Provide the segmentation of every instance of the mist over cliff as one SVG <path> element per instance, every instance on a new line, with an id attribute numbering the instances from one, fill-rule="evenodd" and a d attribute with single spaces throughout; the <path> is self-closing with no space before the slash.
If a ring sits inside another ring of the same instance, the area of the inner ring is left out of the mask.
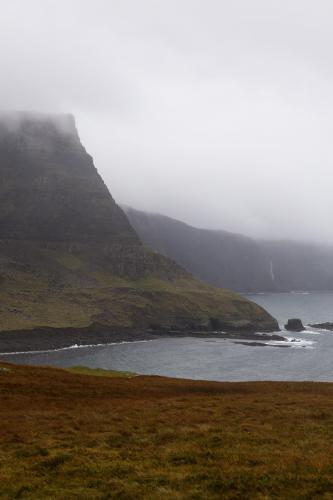
<path id="1" fill-rule="evenodd" d="M 6 0 L 1 3 L 0 32 L 0 53 L 1 71 L 0 108 L 72 112 L 80 122 L 80 134 L 85 145 L 94 158 L 104 181 L 117 201 L 145 211 L 158 211 L 196 227 L 225 230 L 262 239 L 273 238 L 333 242 L 331 218 L 333 203 L 331 193 L 333 157 L 331 135 L 333 112 L 332 1 L 291 0 L 282 2 L 262 0 L 182 0 L 156 1 L 148 0 L 96 1 L 72 0 Z"/>
<path id="2" fill-rule="evenodd" d="M 0 113 L 0 151 L 1 165 L 0 234 L 2 239 L 40 240 L 55 241 L 87 241 L 100 242 L 128 240 L 132 243 L 138 243 L 138 239 L 122 211 L 116 204 L 93 164 L 92 159 L 86 152 L 80 141 L 73 116 L 69 115 L 52 115 L 28 112 Z"/>
<path id="3" fill-rule="evenodd" d="M 96 324 L 104 325 L 109 333 L 113 329 L 159 329 L 164 331 L 184 329 L 208 330 L 218 324 L 226 326 L 241 320 L 251 329 L 272 330 L 277 329 L 277 322 L 260 307 L 229 291 L 206 286 L 197 281 L 174 261 L 147 248 L 143 245 L 122 209 L 117 205 L 80 140 L 73 116 L 14 112 L 12 116 L 5 114 L 0 117 L 0 272 L 1 330 L 26 329 L 42 326 L 62 328 L 89 327 Z"/>
<path id="4" fill-rule="evenodd" d="M 128 207 L 124 207 L 129 220 L 143 241 L 152 248 L 174 259 L 200 279 L 217 286 L 225 287 L 244 292 L 253 292 L 270 291 L 275 292 L 301 290 L 333 290 L 333 246 L 325 245 L 300 243 L 294 241 L 258 240 L 221 230 L 217 231 L 196 228 L 174 219 L 162 215 L 142 212 Z"/>

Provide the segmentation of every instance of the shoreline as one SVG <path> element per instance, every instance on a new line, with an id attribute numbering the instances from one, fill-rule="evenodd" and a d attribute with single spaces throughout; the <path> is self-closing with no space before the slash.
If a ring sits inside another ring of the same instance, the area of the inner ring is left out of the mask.
<path id="1" fill-rule="evenodd" d="M 115 344 L 154 340 L 165 338 L 182 338 L 186 337 L 203 338 L 215 338 L 245 341 L 268 341 L 272 340 L 276 341 L 287 342 L 286 338 L 276 334 L 272 333 L 238 332 L 226 332 L 208 331 L 204 332 L 188 331 L 160 331 L 119 329 L 115 330 L 103 325 L 93 324 L 87 327 L 77 328 L 70 327 L 66 328 L 41 327 L 28 330 L 9 330 L 0 332 L 0 355 L 21 354 L 44 352 L 74 348 L 79 348 Z"/>

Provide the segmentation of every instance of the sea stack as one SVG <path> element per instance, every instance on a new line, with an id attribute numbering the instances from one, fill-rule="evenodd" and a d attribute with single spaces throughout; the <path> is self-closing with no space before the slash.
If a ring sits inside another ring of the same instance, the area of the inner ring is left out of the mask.
<path id="1" fill-rule="evenodd" d="M 286 325 L 285 324 L 285 329 L 289 331 L 300 332 L 304 330 L 305 329 L 301 320 L 302 319 L 296 318 L 291 318 L 293 319 L 288 319 L 288 321 Z"/>

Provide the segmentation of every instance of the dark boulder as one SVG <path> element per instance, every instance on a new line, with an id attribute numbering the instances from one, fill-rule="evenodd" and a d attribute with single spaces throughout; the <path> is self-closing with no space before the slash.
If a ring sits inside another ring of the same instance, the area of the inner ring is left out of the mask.
<path id="1" fill-rule="evenodd" d="M 285 325 L 285 329 L 289 331 L 298 332 L 302 331 L 305 329 L 301 320 L 297 318 L 292 318 L 294 319 L 288 319 L 287 325 L 286 323 Z"/>

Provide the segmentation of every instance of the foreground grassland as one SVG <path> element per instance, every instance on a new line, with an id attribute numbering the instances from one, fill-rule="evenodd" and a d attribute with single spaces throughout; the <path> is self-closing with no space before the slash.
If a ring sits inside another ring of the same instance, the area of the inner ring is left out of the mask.
<path id="1" fill-rule="evenodd" d="M 93 376 L 48 368 L 31 368 L 1 364 L 8 370 L 0 370 L 0 498 L 56 499 L 141 499 L 179 499 L 238 498 L 242 499 L 299 498 L 306 499 L 333 498 L 333 384 L 309 383 L 221 383 L 188 381 L 146 376 L 124 377 Z"/>

